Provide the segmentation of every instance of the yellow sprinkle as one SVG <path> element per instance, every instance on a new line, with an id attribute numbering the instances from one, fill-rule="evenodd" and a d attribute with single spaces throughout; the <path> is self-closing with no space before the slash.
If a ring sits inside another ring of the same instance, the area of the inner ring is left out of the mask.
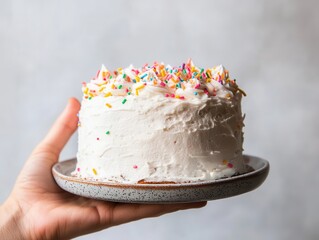
<path id="1" fill-rule="evenodd" d="M 88 88 L 87 86 L 83 91 L 84 94 L 88 94 L 89 89 Z"/>
<path id="2" fill-rule="evenodd" d="M 140 77 L 138 76 L 135 77 L 136 81 L 136 82 L 140 82 Z"/>
<path id="3" fill-rule="evenodd" d="M 175 95 L 175 98 L 180 98 L 180 96 L 179 95 Z"/>
<path id="4" fill-rule="evenodd" d="M 95 168 L 92 169 L 92 170 L 95 176 L 96 174 L 97 176 L 97 172 Z"/>
<path id="5" fill-rule="evenodd" d="M 210 77 L 209 79 L 208 77 L 206 80 L 206 83 L 210 83 L 211 81 Z"/>
<path id="6" fill-rule="evenodd" d="M 102 73 L 102 77 L 105 78 L 106 78 L 107 72 L 103 71 Z"/>
<path id="7" fill-rule="evenodd" d="M 222 162 L 225 166 L 228 162 L 227 160 L 223 160 Z"/>
<path id="8" fill-rule="evenodd" d="M 115 85 L 113 83 L 111 86 L 112 89 L 115 89 Z"/>
<path id="9" fill-rule="evenodd" d="M 109 108 L 112 108 L 112 105 L 108 103 L 104 104 Z"/>
<path id="10" fill-rule="evenodd" d="M 164 77 L 166 74 L 164 69 L 162 69 L 161 72 L 162 77 Z"/>
<path id="11" fill-rule="evenodd" d="M 91 97 L 93 97 L 95 96 L 91 93 L 87 94 Z"/>
<path id="12" fill-rule="evenodd" d="M 139 90 L 144 88 L 145 87 L 143 83 L 142 85 L 141 85 L 137 87 L 136 86 L 135 92 L 138 97 L 139 93 L 138 90 L 139 92 Z"/>
<path id="13" fill-rule="evenodd" d="M 153 82 L 154 85 L 157 85 L 157 81 L 155 79 Z"/>
<path id="14" fill-rule="evenodd" d="M 102 86 L 99 90 L 99 92 L 102 92 L 105 88 L 105 86 Z"/>
<path id="15" fill-rule="evenodd" d="M 111 94 L 113 93 L 109 92 L 105 94 L 104 97 L 108 97 L 113 95 Z"/>
<path id="16" fill-rule="evenodd" d="M 184 84 L 181 84 L 183 90 L 185 90 L 185 88 Z"/>

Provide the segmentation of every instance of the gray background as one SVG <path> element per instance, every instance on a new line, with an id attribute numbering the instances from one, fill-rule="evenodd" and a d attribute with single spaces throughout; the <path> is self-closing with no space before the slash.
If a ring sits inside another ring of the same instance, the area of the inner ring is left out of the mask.
<path id="1" fill-rule="evenodd" d="M 319 177 L 318 145 L 319 141 L 318 114 L 319 38 L 319 1 L 235 1 L 184 1 L 149 1 L 144 0 L 126 1 L 84 1 L 0 0 L 0 107 L 1 111 L 0 126 L 0 138 L 1 158 L 0 162 L 1 202 L 7 197 L 25 160 L 33 148 L 41 139 L 71 96 L 81 97 L 81 83 L 93 76 L 102 63 L 112 69 L 132 63 L 138 66 L 158 60 L 177 66 L 191 56 L 197 65 L 208 67 L 223 63 L 249 95 L 243 99 L 243 111 L 247 114 L 245 132 L 245 152 L 268 159 L 271 164 L 271 172 L 266 182 L 257 190 L 241 196 L 211 202 L 203 209 L 180 212 L 154 219 L 148 219 L 108 229 L 79 239 L 184 239 L 319 239 L 318 191 Z M 76 134 L 64 150 L 61 159 L 73 157 L 77 150 Z"/>

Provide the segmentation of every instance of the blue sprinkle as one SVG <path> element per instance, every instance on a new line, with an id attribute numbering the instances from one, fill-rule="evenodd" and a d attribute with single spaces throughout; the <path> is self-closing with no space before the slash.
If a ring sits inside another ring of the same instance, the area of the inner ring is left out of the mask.
<path id="1" fill-rule="evenodd" d="M 194 92 L 194 95 L 198 95 L 198 92 Z"/>
<path id="2" fill-rule="evenodd" d="M 142 79 L 147 76 L 146 72 L 145 74 L 141 76 L 141 80 Z"/>

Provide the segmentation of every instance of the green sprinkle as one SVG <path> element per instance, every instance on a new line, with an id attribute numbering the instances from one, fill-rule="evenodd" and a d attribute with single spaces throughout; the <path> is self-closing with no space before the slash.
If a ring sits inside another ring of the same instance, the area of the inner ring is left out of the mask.
<path id="1" fill-rule="evenodd" d="M 129 95 L 131 95 L 131 92 L 126 93 Z"/>
<path id="2" fill-rule="evenodd" d="M 202 74 L 204 70 L 204 68 L 202 68 L 200 72 L 200 74 Z"/>
<path id="3" fill-rule="evenodd" d="M 124 98 L 122 102 L 122 104 L 125 104 L 127 100 L 127 99 Z"/>
<path id="4" fill-rule="evenodd" d="M 90 100 L 93 98 L 91 97 L 87 98 Z"/>
<path id="5" fill-rule="evenodd" d="M 123 74 L 123 78 L 125 79 L 126 78 L 126 74 Z"/>
<path id="6" fill-rule="evenodd" d="M 185 69 L 183 69 L 183 72 L 186 76 L 187 74 L 187 73 Z"/>
<path id="7" fill-rule="evenodd" d="M 119 84 L 118 89 L 121 89 L 122 87 L 122 85 L 120 85 Z"/>
<path id="8" fill-rule="evenodd" d="M 114 77 L 112 75 L 108 78 L 112 79 Z"/>
<path id="9" fill-rule="evenodd" d="M 110 131 L 106 131 L 106 134 L 109 135 L 110 133 Z"/>

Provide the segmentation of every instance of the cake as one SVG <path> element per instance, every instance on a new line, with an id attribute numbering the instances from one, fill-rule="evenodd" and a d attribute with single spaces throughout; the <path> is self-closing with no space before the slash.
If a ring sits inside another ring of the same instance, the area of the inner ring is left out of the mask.
<path id="1" fill-rule="evenodd" d="M 241 111 L 241 97 L 246 94 L 238 87 L 235 79 L 231 79 L 227 70 L 221 65 L 212 68 L 204 69 L 196 66 L 189 60 L 177 68 L 155 62 L 151 65 L 146 64 L 140 68 L 135 68 L 131 66 L 110 71 L 103 66 L 92 80 L 82 85 L 83 97 L 79 117 L 77 164 L 73 174 L 81 178 L 106 182 L 129 183 L 186 183 L 212 180 L 229 177 L 239 174 L 244 173 L 246 169 L 242 154 L 244 117 Z"/>

